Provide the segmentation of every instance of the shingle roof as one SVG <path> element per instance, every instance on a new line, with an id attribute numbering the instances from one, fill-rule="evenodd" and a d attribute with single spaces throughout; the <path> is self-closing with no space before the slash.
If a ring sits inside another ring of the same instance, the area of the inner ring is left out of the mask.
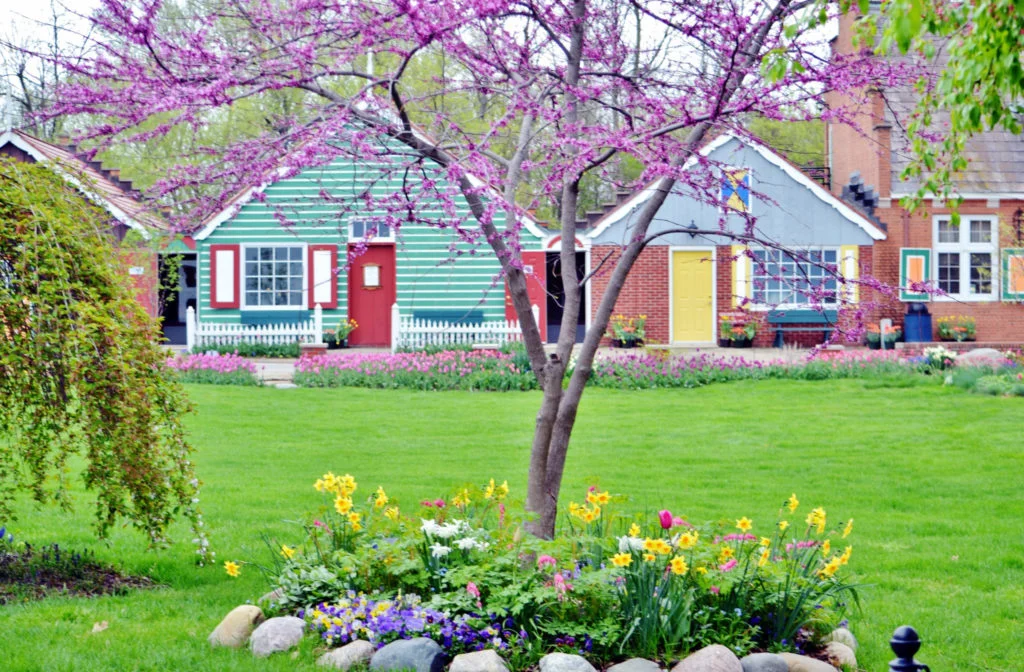
<path id="1" fill-rule="evenodd" d="M 109 175 L 109 171 L 98 168 L 96 163 L 88 161 L 74 152 L 72 148 L 49 143 L 18 130 L 13 130 L 0 136 L 0 145 L 11 142 L 39 161 L 51 161 L 58 165 L 87 196 L 114 216 L 128 226 L 134 225 L 159 231 L 170 231 L 169 223 L 156 212 L 155 208 L 142 202 L 132 194 L 130 184 Z"/>

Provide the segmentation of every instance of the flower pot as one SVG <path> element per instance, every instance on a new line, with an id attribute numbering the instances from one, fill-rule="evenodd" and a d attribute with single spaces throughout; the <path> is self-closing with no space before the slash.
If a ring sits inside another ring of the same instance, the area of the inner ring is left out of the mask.
<path id="1" fill-rule="evenodd" d="M 327 340 L 327 349 L 330 350 L 343 349 L 348 348 L 347 337 L 339 342 L 333 339 Z"/>
<path id="2" fill-rule="evenodd" d="M 613 339 L 611 342 L 612 347 L 626 349 L 636 348 L 643 343 L 637 340 L 621 340 Z"/>
<path id="3" fill-rule="evenodd" d="M 867 345 L 870 350 L 881 350 L 881 341 L 876 341 L 868 340 Z"/>
<path id="4" fill-rule="evenodd" d="M 718 343 L 719 347 L 724 348 L 730 348 L 732 343 L 731 339 L 725 338 L 719 338 Z"/>
<path id="5" fill-rule="evenodd" d="M 731 339 L 731 347 L 736 348 L 751 348 L 753 344 L 753 339 L 747 338 L 740 339 Z"/>

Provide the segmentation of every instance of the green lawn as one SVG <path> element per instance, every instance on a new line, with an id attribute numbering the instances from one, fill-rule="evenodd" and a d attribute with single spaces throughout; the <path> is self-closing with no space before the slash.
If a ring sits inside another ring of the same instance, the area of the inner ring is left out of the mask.
<path id="1" fill-rule="evenodd" d="M 861 643 L 861 668 L 882 672 L 891 656 L 886 643 L 896 625 L 912 623 L 927 641 L 919 657 L 935 670 L 1024 670 L 1024 496 L 1024 400 L 977 396 L 935 386 L 892 388 L 861 381 L 800 382 L 774 381 L 716 385 L 701 389 L 642 392 L 587 390 L 566 471 L 565 502 L 595 481 L 615 493 L 628 493 L 638 510 L 668 508 L 698 520 L 750 516 L 757 526 L 769 524 L 782 501 L 795 490 L 804 507 L 823 505 L 831 516 L 856 518 L 851 567 L 863 584 L 864 610 L 851 624 Z M 199 412 L 190 422 L 203 489 L 202 504 L 220 560 L 263 556 L 262 531 L 288 539 L 289 521 L 320 503 L 311 482 L 324 471 L 352 472 L 367 491 L 382 483 L 403 504 L 446 494 L 457 484 L 507 478 L 515 496 L 523 493 L 536 394 L 427 393 L 363 390 L 283 390 L 192 386 L 190 391 Z M 31 541 L 87 545 L 131 571 L 149 574 L 168 587 L 125 597 L 84 600 L 53 599 L 35 604 L 0 607 L 0 670 L 314 670 L 311 653 L 256 662 L 246 653 L 210 650 L 204 639 L 226 611 L 266 590 L 261 576 L 249 566 L 233 581 L 220 568 L 193 568 L 186 530 L 176 530 L 181 542 L 169 551 L 146 552 L 142 537 L 124 528 L 105 547 L 92 539 L 89 498 L 80 494 L 74 516 L 23 504 L 14 534 Z M 108 620 L 109 629 L 92 635 L 93 623 Z"/>

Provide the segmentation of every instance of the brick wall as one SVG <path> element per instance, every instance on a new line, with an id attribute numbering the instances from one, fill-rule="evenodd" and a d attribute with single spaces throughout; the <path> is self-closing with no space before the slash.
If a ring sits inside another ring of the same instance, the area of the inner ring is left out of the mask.
<path id="1" fill-rule="evenodd" d="M 629 317 L 644 314 L 648 316 L 646 325 L 647 343 L 652 344 L 670 343 L 669 304 L 669 272 L 668 246 L 649 246 L 641 252 L 630 273 L 617 300 L 613 314 L 622 314 Z M 591 251 L 591 260 L 595 265 L 610 254 L 601 271 L 593 279 L 591 317 L 603 298 L 611 272 L 620 257 L 620 246 L 594 246 Z"/>

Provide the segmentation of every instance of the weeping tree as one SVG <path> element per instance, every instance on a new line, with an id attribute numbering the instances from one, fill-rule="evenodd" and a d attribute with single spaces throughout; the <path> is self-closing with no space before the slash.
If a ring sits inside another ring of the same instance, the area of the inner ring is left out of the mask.
<path id="1" fill-rule="evenodd" d="M 70 460 L 84 459 L 83 481 L 86 489 L 95 493 L 97 530 L 102 538 L 122 518 L 147 535 L 154 545 L 166 544 L 168 527 L 177 517 L 190 521 L 200 545 L 200 560 L 208 558 L 200 515 L 196 507 L 198 484 L 190 460 L 191 452 L 181 422 L 189 407 L 180 386 L 168 376 L 154 324 L 133 296 L 110 230 L 110 215 L 91 205 L 56 173 L 60 168 L 4 160 L 0 160 L 0 400 L 0 520 L 13 518 L 15 497 L 26 490 L 39 503 L 55 501 L 65 508 L 71 507 Z"/>
<path id="2" fill-rule="evenodd" d="M 77 63 L 48 116 L 75 116 L 83 139 L 100 149 L 119 143 L 141 143 L 185 127 L 197 133 L 238 105 L 285 89 L 301 93 L 301 112 L 276 119 L 271 131 L 204 148 L 198 155 L 218 160 L 184 161 L 153 187 L 157 199 L 214 184 L 218 195 L 193 199 L 181 222 L 186 225 L 226 206 L 237 193 L 340 159 L 372 162 L 392 174 L 390 194 L 361 193 L 337 207 L 388 213 L 380 220 L 400 234 L 403 223 L 416 220 L 452 230 L 466 243 L 489 248 L 500 262 L 534 373 L 543 391 L 532 443 L 526 506 L 535 515 L 534 532 L 548 537 L 554 530 L 561 479 L 579 404 L 610 315 L 635 261 L 654 236 L 683 231 L 746 244 L 772 244 L 747 216 L 742 232 L 729 232 L 724 224 L 707 230 L 649 227 L 670 192 L 684 193 L 696 202 L 718 203 L 722 168 L 698 152 L 711 134 L 726 131 L 745 136 L 744 121 L 752 115 L 780 121 L 816 117 L 828 91 L 857 92 L 899 79 L 896 67 L 863 54 L 831 59 L 822 26 L 848 7 L 828 0 L 430 0 L 210 0 L 184 22 L 166 20 L 162 0 L 104 0 L 92 19 L 98 43 L 93 60 Z M 581 185 L 596 179 L 617 190 L 649 183 L 652 195 L 633 216 L 630 236 L 615 258 L 596 260 L 594 272 L 609 276 L 565 385 L 585 285 L 592 277 L 565 276 L 565 301 L 560 340 L 549 356 L 531 311 L 518 234 L 528 208 L 557 213 L 562 268 L 573 268 Z M 423 63 L 444 54 L 445 68 L 424 77 Z M 624 160 L 641 167 L 636 181 L 626 182 L 620 167 Z M 428 217 L 422 205 L 441 201 L 443 215 Z M 469 203 L 469 217 L 456 216 L 461 198 Z"/>

